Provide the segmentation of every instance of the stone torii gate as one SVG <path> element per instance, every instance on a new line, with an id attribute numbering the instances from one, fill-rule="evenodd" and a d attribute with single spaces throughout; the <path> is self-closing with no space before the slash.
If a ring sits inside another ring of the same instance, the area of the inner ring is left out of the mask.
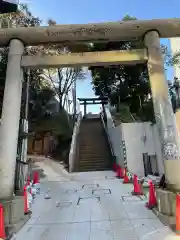
<path id="1" fill-rule="evenodd" d="M 46 68 L 83 65 L 86 66 L 90 65 L 135 64 L 145 62 L 147 63 L 153 99 L 155 114 L 160 136 L 164 161 L 166 178 L 169 186 L 175 189 L 180 189 L 180 156 L 178 136 L 176 128 L 175 120 L 168 94 L 168 90 L 160 44 L 160 38 L 167 38 L 180 36 L 180 19 L 166 19 L 162 20 L 135 21 L 108 23 L 69 25 L 60 25 L 48 27 L 24 28 L 0 29 L 0 46 L 5 46 L 9 45 L 9 51 L 2 114 L 2 118 L 0 140 L 0 186 L 1 198 L 11 198 L 13 193 L 17 146 L 20 112 L 22 85 L 23 77 L 22 68 Z M 24 48 L 25 45 L 35 45 L 49 43 L 68 43 L 97 42 L 120 41 L 132 41 L 135 40 L 140 40 L 144 41 L 145 48 L 139 50 L 84 53 L 70 54 L 58 56 L 23 56 Z"/>
<path id="2" fill-rule="evenodd" d="M 87 114 L 87 105 L 101 104 L 103 108 L 104 106 L 104 105 L 108 103 L 108 98 L 104 98 L 100 97 L 101 98 L 78 98 L 78 99 L 80 103 L 80 105 L 83 105 L 84 107 L 84 116 L 88 115 Z"/>

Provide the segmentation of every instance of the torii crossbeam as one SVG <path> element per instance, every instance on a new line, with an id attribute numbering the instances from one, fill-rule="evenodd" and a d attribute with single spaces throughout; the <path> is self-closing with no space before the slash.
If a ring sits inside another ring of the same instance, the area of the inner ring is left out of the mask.
<path id="1" fill-rule="evenodd" d="M 0 46 L 8 45 L 11 39 L 20 39 L 24 44 L 29 45 L 36 45 L 44 43 L 68 43 L 72 42 L 74 43 L 90 42 L 117 41 L 122 41 L 135 40 L 143 38 L 147 32 L 152 31 L 157 31 L 161 38 L 167 38 L 176 37 L 180 36 L 180 18 L 174 19 L 165 19 L 145 20 L 140 20 L 101 23 L 83 24 L 59 25 L 47 27 L 15 28 L 4 29 L 0 29 Z"/>

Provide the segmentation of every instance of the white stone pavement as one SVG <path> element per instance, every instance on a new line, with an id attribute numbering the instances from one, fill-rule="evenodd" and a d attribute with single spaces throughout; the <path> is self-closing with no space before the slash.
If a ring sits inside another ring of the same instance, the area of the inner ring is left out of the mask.
<path id="1" fill-rule="evenodd" d="M 29 221 L 16 235 L 17 240 L 70 240 L 151 240 L 170 240 L 179 239 L 173 234 L 169 228 L 164 226 L 151 211 L 145 208 L 145 201 L 137 197 L 131 196 L 132 184 L 122 184 L 122 180 L 116 179 L 113 172 L 109 171 L 104 172 L 98 172 L 78 173 L 73 177 L 73 181 L 45 181 L 41 183 L 41 195 L 37 196 L 34 204 L 32 217 Z M 44 196 L 47 191 L 51 199 L 44 199 Z"/>

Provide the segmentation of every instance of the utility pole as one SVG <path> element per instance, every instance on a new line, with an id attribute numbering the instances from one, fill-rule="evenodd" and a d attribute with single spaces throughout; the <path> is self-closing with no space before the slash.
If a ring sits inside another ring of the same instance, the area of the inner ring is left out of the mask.
<path id="1" fill-rule="evenodd" d="M 0 14 L 15 12 L 17 11 L 18 7 L 19 0 L 0 0 Z"/>

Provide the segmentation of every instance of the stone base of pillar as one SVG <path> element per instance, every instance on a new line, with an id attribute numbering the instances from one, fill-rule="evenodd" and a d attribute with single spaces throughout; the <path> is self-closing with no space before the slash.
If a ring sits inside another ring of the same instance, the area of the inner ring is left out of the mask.
<path id="1" fill-rule="evenodd" d="M 25 215 L 23 219 L 19 221 L 15 224 L 13 224 L 9 226 L 8 226 L 6 230 L 8 239 L 11 239 L 23 226 L 27 223 L 31 216 L 29 215 Z"/>
<path id="2" fill-rule="evenodd" d="M 157 208 L 154 208 L 153 211 L 157 216 L 164 224 L 169 226 L 173 228 L 174 228 L 176 221 L 176 213 L 175 215 L 176 207 L 176 194 L 168 190 L 160 189 L 156 189 L 156 196 L 158 204 Z"/>
<path id="3" fill-rule="evenodd" d="M 152 210 L 154 213 L 165 226 L 168 226 L 172 228 L 170 229 L 174 229 L 176 224 L 176 220 L 175 216 L 169 216 L 162 213 L 157 210 L 157 208 L 153 208 Z"/>
<path id="4" fill-rule="evenodd" d="M 25 216 L 24 213 L 24 197 L 22 196 L 16 196 L 9 200 L 0 200 L 4 208 L 4 216 L 5 226 L 7 234 L 8 237 L 13 235 L 15 233 L 28 221 L 30 217 L 29 215 Z"/>
<path id="5" fill-rule="evenodd" d="M 180 191 L 180 160 L 166 160 L 164 161 L 165 167 L 165 174 L 167 182 L 167 188 L 172 191 Z"/>

